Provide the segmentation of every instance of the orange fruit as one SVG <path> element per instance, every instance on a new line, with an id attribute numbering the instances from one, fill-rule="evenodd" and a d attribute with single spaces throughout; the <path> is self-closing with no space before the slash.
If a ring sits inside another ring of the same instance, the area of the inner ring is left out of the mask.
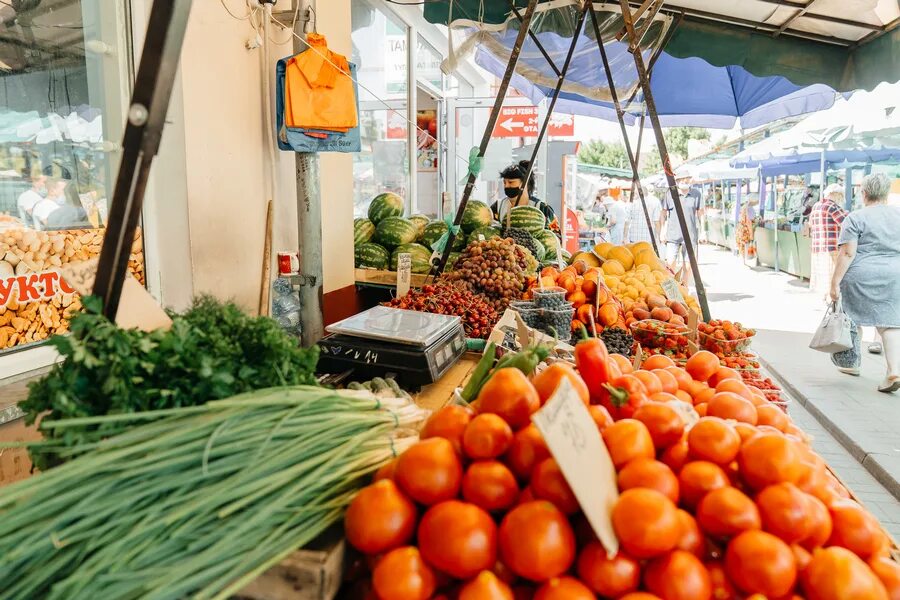
<path id="1" fill-rule="evenodd" d="M 679 509 L 678 514 L 681 527 L 681 536 L 678 543 L 677 548 L 691 553 L 699 558 L 703 558 L 706 554 L 706 540 L 695 518 L 685 510 Z"/>
<path id="2" fill-rule="evenodd" d="M 828 546 L 840 546 L 850 550 L 865 560 L 880 550 L 885 542 L 884 535 L 878 522 L 872 515 L 856 502 L 851 500 L 838 500 L 830 508 L 830 512 L 833 526 L 832 533 L 828 541 Z"/>
<path id="3" fill-rule="evenodd" d="M 810 516 L 809 496 L 792 483 L 786 482 L 765 487 L 757 496 L 756 500 L 764 530 L 775 535 L 787 543 L 791 544 L 808 538 L 811 532 L 810 527 L 812 522 Z"/>
<path id="4" fill-rule="evenodd" d="M 879 600 L 890 600 L 885 587 L 874 572 L 854 553 L 842 547 L 831 547 L 814 551 L 810 563 L 800 576 L 804 596 L 810 600 L 850 600 L 854 599 Z"/>
<path id="5" fill-rule="evenodd" d="M 784 482 L 797 483 L 804 475 L 808 468 L 802 461 L 801 455 L 795 446 L 794 442 L 777 432 L 765 432 L 752 437 L 743 443 L 738 454 L 738 462 L 743 480 L 754 489 L 759 490 L 769 485 Z"/>
<path id="6" fill-rule="evenodd" d="M 678 441 L 664 450 L 660 456 L 660 460 L 672 469 L 673 473 L 679 473 L 688 460 L 688 448 L 686 436 L 682 436 Z"/>
<path id="7" fill-rule="evenodd" d="M 662 391 L 666 393 L 673 394 L 679 389 L 678 382 L 673 375 L 664 368 L 658 368 L 654 370 L 651 369 L 660 381 L 662 387 Z M 661 355 L 656 355 L 650 358 L 660 357 L 667 358 Z M 642 368 L 646 368 L 645 364 Z"/>
<path id="8" fill-rule="evenodd" d="M 748 423 L 752 425 L 756 425 L 758 417 L 756 407 L 748 400 L 734 392 L 722 391 L 715 393 L 709 400 L 706 415 Z"/>
<path id="9" fill-rule="evenodd" d="M 808 536 L 800 542 L 807 550 L 813 550 L 824 545 L 828 541 L 831 536 L 833 525 L 831 515 L 828 509 L 823 502 L 816 497 L 811 495 L 807 495 L 807 504 L 808 512 L 807 517 L 810 522 L 810 532 Z"/>
<path id="10" fill-rule="evenodd" d="M 765 425 L 773 427 L 785 433 L 790 423 L 790 419 L 781 409 L 774 405 L 766 403 L 756 406 L 757 418 L 757 424 L 761 426 Z"/>
<path id="11" fill-rule="evenodd" d="M 748 400 L 752 399 L 753 395 L 748 386 L 741 380 L 739 374 L 737 378 L 728 378 L 721 380 L 718 384 L 714 386 L 717 392 L 732 392 Z"/>
<path id="12" fill-rule="evenodd" d="M 614 465 L 617 469 L 637 458 L 655 458 L 655 450 L 651 436 L 646 426 L 641 422 L 635 419 L 622 419 L 607 427 L 601 434 L 608 449 Z"/>
<path id="13" fill-rule="evenodd" d="M 666 404 L 653 402 L 642 405 L 634 412 L 633 418 L 641 422 L 647 427 L 656 449 L 663 449 L 679 441 L 684 433 L 685 424 L 684 420 L 676 410 Z"/>
<path id="14" fill-rule="evenodd" d="M 677 366 L 675 367 L 669 367 L 664 370 L 674 376 L 678 384 L 679 390 L 687 391 L 693 383 L 693 380 L 687 371 Z"/>
<path id="15" fill-rule="evenodd" d="M 640 583 L 640 564 L 624 552 L 620 551 L 613 558 L 609 558 L 606 551 L 598 541 L 592 541 L 582 550 L 577 563 L 577 571 L 579 579 L 584 583 L 595 593 L 603 597 L 617 598 L 623 595 L 636 590 Z"/>
<path id="16" fill-rule="evenodd" d="M 694 600 L 704 598 L 711 598 L 712 586 L 709 573 L 701 561 L 691 553 L 681 550 L 676 550 L 647 563 L 644 573 L 644 580 L 646 588 L 659 596 L 668 600 Z"/>
<path id="17" fill-rule="evenodd" d="M 740 382 L 742 381 L 741 375 L 735 370 L 728 367 L 720 366 L 716 371 L 707 381 L 708 385 L 714 388 L 716 388 L 720 382 L 730 379 Z"/>
<path id="18" fill-rule="evenodd" d="M 874 557 L 869 560 L 869 566 L 885 587 L 891 600 L 896 600 L 900 599 L 900 563 L 887 557 L 882 556 L 878 557 Z"/>
<path id="19" fill-rule="evenodd" d="M 641 368 L 649 371 L 666 369 L 668 367 L 676 367 L 674 362 L 670 357 L 659 354 L 657 355 L 653 355 L 649 357 L 641 363 Z"/>
<path id="20" fill-rule="evenodd" d="M 544 583 L 537 591 L 533 597 L 533 600 L 596 600 L 593 592 L 589 589 L 580 581 L 574 578 L 563 576 L 565 577 L 554 578 Z"/>
<path id="21" fill-rule="evenodd" d="M 688 359 L 685 368 L 688 374 L 694 379 L 698 381 L 706 381 L 721 367 L 719 359 L 712 353 L 705 350 L 702 350 L 697 352 Z"/>

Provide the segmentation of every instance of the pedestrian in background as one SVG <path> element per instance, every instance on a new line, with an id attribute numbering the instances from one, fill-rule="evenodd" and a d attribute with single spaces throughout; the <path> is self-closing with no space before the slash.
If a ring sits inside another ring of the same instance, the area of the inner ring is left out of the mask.
<path id="1" fill-rule="evenodd" d="M 625 227 L 628 217 L 629 212 L 625 202 L 614 197 L 608 197 L 609 202 L 607 205 L 607 226 L 609 230 L 609 240 L 612 244 L 617 245 L 623 244 Z"/>
<path id="2" fill-rule="evenodd" d="M 838 249 L 838 241 L 841 230 L 841 226 L 848 213 L 843 209 L 844 195 L 843 187 L 838 184 L 831 184 L 825 190 L 822 199 L 813 205 L 809 218 L 809 229 L 811 241 L 811 265 L 810 290 L 819 293 L 824 297 L 827 293 L 830 285 Z"/>
<path id="3" fill-rule="evenodd" d="M 669 267 L 673 272 L 677 272 L 677 266 L 680 258 L 683 272 L 682 282 L 686 285 L 690 285 L 692 281 L 692 276 L 687 257 L 686 245 L 680 223 L 675 208 L 674 200 L 669 190 L 663 209 L 664 213 L 664 222 L 667 222 L 665 238 L 666 244 L 666 260 Z M 678 193 L 689 235 L 689 241 L 692 245 L 695 257 L 698 257 L 698 224 L 701 211 L 701 200 L 699 192 L 690 187 L 690 177 L 684 177 L 678 180 Z"/>
<path id="4" fill-rule="evenodd" d="M 829 296 L 835 303 L 840 297 L 844 310 L 853 322 L 851 333 L 853 347 L 849 350 L 832 355 L 832 360 L 841 372 L 858 376 L 861 359 L 859 326 L 875 326 L 881 336 L 886 364 L 886 377 L 878 387 L 879 391 L 890 393 L 900 389 L 900 234 L 900 208 L 886 205 L 891 183 L 887 175 L 867 175 L 862 184 L 864 207 L 851 213 L 843 222 L 838 243 L 839 248 Z"/>
<path id="5" fill-rule="evenodd" d="M 651 242 L 651 229 L 656 240 L 660 240 L 661 220 L 662 209 L 660 200 L 645 187 L 644 198 L 650 220 L 649 227 L 647 221 L 647 216 L 644 211 L 639 195 L 632 201 L 628 220 L 624 230 L 624 240 L 628 243 L 633 243 L 641 241 Z"/>

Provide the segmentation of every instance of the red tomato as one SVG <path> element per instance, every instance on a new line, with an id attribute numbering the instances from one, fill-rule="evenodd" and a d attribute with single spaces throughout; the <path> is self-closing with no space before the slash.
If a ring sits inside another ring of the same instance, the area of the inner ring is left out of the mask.
<path id="1" fill-rule="evenodd" d="M 516 507 L 506 515 L 501 524 L 499 532 L 500 554 L 503 561 L 514 573 L 529 580 L 540 582 L 559 576 L 568 571 L 574 560 L 575 554 L 575 540 L 574 533 L 565 515 L 549 502 L 543 501 L 533 501 Z"/>
<path id="2" fill-rule="evenodd" d="M 695 556 L 687 551 L 676 550 L 651 561 L 647 564 L 644 573 L 644 581 L 648 590 L 667 600 L 707 600 L 712 598 L 712 586 L 709 573 L 703 563 Z"/>
<path id="3" fill-rule="evenodd" d="M 571 577 L 552 578 L 538 589 L 534 596 L 534 600 L 595 600 L 594 594 L 581 582 Z"/>
<path id="4" fill-rule="evenodd" d="M 452 445 L 447 439 L 437 437 L 424 440 L 407 449 L 397 460 L 394 479 L 402 490 L 412 499 L 422 504 L 431 505 L 457 496 L 462 478 L 462 464 Z"/>
<path id="5" fill-rule="evenodd" d="M 519 493 L 517 482 L 511 471 L 501 462 L 493 460 L 473 462 L 467 469 L 462 481 L 462 494 L 464 499 L 488 511 L 504 510 L 510 507 L 515 503 Z"/>
<path id="6" fill-rule="evenodd" d="M 640 566 L 638 562 L 620 550 L 615 557 L 608 557 L 607 552 L 599 542 L 591 542 L 582 550 L 578 560 L 577 570 L 579 578 L 597 594 L 603 597 L 617 598 L 627 593 L 637 590 L 640 583 Z"/>
<path id="7" fill-rule="evenodd" d="M 535 425 L 531 424 L 515 433 L 513 441 L 505 457 L 508 465 L 514 473 L 520 480 L 525 481 L 529 478 L 535 465 L 551 455 L 540 432 Z"/>
<path id="8" fill-rule="evenodd" d="M 473 504 L 452 500 L 448 500 L 432 507 L 425 513 L 419 525 L 417 542 L 425 560 L 439 570 L 459 579 L 467 579 L 494 566 L 497 556 L 497 533 L 496 526 L 488 513 Z"/>
<path id="9" fill-rule="evenodd" d="M 471 410 L 458 405 L 448 405 L 433 414 L 426 422 L 420 434 L 420 439 L 425 439 L 435 437 L 445 438 L 451 442 L 458 453 L 462 453 L 462 442 L 463 434 L 472 417 Z"/>
<path id="10" fill-rule="evenodd" d="M 482 571 L 479 575 L 467 583 L 460 589 L 458 600 L 514 600 L 513 592 L 507 584 L 490 571 Z"/>
<path id="11" fill-rule="evenodd" d="M 418 549 L 414 547 L 407 546 L 392 550 L 379 561 L 373 572 L 373 586 L 380 599 L 387 600 L 425 600 L 430 599 L 437 585 L 435 574 L 422 558 Z"/>
<path id="12" fill-rule="evenodd" d="M 411 540 L 415 530 L 417 510 L 414 504 L 403 494 L 392 480 L 386 478 L 364 488 L 354 497 L 348 508 L 345 517 L 345 534 L 352 546 L 366 554 L 379 554 L 401 546 Z"/>
<path id="13" fill-rule="evenodd" d="M 468 424 L 463 435 L 462 442 L 466 456 L 475 460 L 496 458 L 506 452 L 513 439 L 513 432 L 508 423 L 496 414 L 485 413 L 477 416 Z"/>
<path id="14" fill-rule="evenodd" d="M 575 369 L 566 363 L 558 362 L 550 365 L 539 373 L 533 376 L 532 382 L 540 398 L 541 404 L 543 404 L 553 395 L 563 379 L 567 379 L 586 406 L 590 404 L 590 393 L 585 382 Z"/>
<path id="15" fill-rule="evenodd" d="M 578 501 L 566 480 L 557 462 L 552 458 L 547 458 L 536 465 L 531 475 L 530 486 L 534 495 L 537 499 L 546 500 L 552 503 L 560 510 L 569 516 L 581 510 Z"/>

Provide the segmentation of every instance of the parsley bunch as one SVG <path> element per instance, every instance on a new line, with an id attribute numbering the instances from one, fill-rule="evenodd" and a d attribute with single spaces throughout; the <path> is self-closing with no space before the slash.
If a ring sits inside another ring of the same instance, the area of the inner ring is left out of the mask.
<path id="1" fill-rule="evenodd" d="M 191 406 L 257 389 L 287 385 L 315 384 L 314 373 L 318 355 L 317 348 L 303 349 L 270 318 L 247 316 L 233 303 L 221 303 L 210 297 L 199 297 L 185 314 L 172 315 L 173 323 L 169 330 L 148 332 L 121 329 L 102 315 L 99 299 L 83 298 L 84 311 L 71 318 L 71 335 L 54 337 L 51 342 L 65 359 L 42 378 L 29 386 L 29 396 L 19 407 L 27 413 L 26 421 L 31 425 L 41 414 L 47 421 Z M 63 461 L 67 449 L 114 432 L 76 426 L 44 430 L 45 443 L 31 449 L 32 459 L 39 470 Z"/>

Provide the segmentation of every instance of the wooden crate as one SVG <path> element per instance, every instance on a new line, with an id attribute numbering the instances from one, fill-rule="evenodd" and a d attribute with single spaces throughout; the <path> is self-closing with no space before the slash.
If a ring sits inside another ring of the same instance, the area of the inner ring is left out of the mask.
<path id="1" fill-rule="evenodd" d="M 341 587 L 344 573 L 347 549 L 341 525 L 330 529 L 306 548 L 294 552 L 277 565 L 271 568 L 244 589 L 238 594 L 239 598 L 251 600 L 333 600 Z"/>
<path id="2" fill-rule="evenodd" d="M 396 287 L 397 283 L 397 272 L 371 269 L 363 269 L 357 268 L 355 271 L 355 280 L 357 284 L 364 285 L 374 285 Z M 415 288 L 422 287 L 430 277 L 429 275 L 418 274 L 412 273 L 410 280 L 410 287 Z"/>

